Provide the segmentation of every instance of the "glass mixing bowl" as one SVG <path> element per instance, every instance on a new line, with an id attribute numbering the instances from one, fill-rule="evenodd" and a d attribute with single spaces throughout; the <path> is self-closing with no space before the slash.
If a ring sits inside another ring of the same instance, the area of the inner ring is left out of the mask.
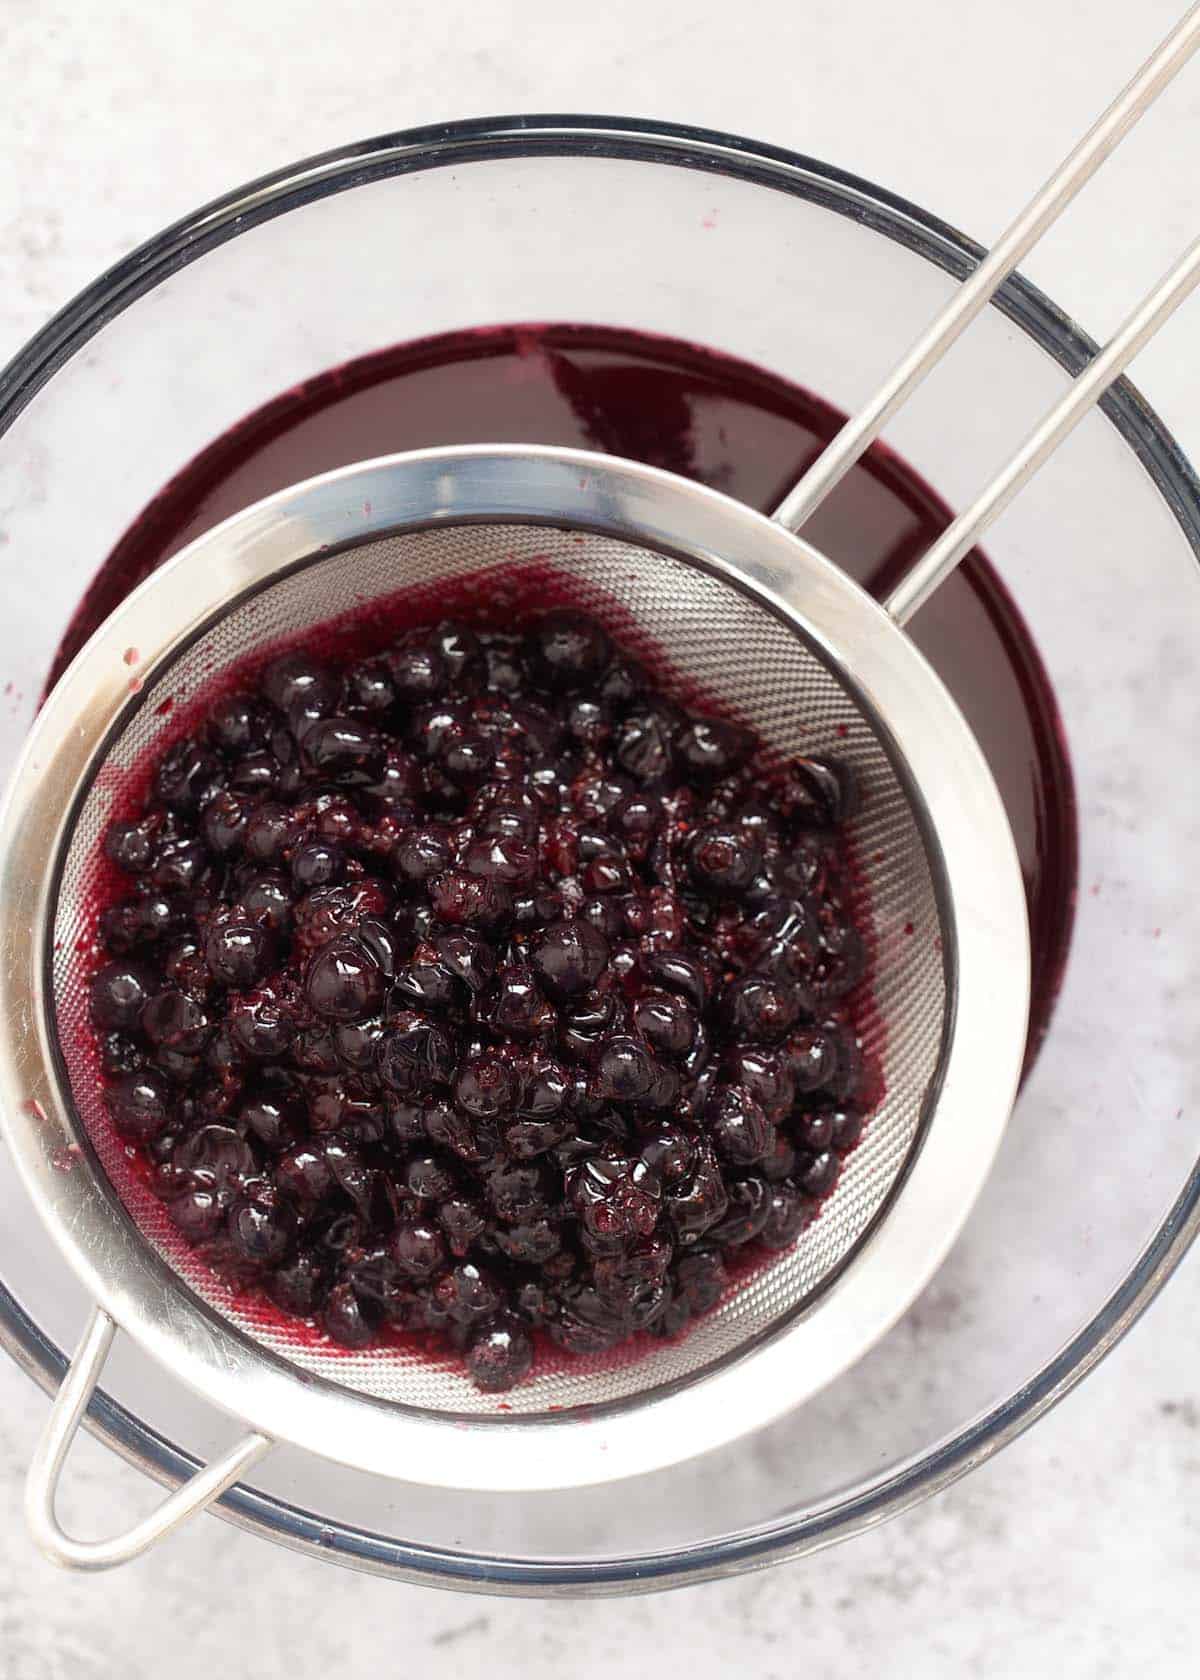
<path id="1" fill-rule="evenodd" d="M 1190 885 L 1199 811 L 1185 774 L 1200 715 L 1192 649 L 1200 638 L 1200 488 L 1178 449 L 1135 390 L 1124 381 L 1086 421 L 994 531 L 988 550 L 1025 617 L 1055 688 L 1077 780 L 1081 887 L 1073 944 L 1051 1031 L 1020 1098 L 993 1174 L 956 1247 L 927 1293 L 870 1355 L 817 1397 L 743 1443 L 657 1474 L 570 1493 L 483 1497 L 374 1478 L 283 1449 L 219 1505 L 229 1520 L 295 1548 L 400 1579 L 483 1590 L 545 1594 L 635 1591 L 729 1573 L 821 1547 L 899 1511 L 993 1454 L 1081 1378 L 1143 1310 L 1197 1232 L 1200 1185 L 1193 1128 L 1198 1082 L 1185 984 L 1200 937 L 1200 903 Z M 820 163 L 723 135 L 623 120 L 551 117 L 472 122 L 390 136 L 322 156 L 252 184 L 175 225 L 103 277 L 42 331 L 0 377 L 0 498 L 6 566 L 0 764 L 11 764 L 66 623 L 100 562 L 148 499 L 204 445 L 266 399 L 318 372 L 387 345 L 486 323 L 583 320 L 692 340 L 773 370 L 848 411 L 862 400 L 979 254 L 963 236 L 886 192 Z M 888 440 L 951 505 L 961 505 L 1089 356 L 1093 345 L 1042 294 L 1015 279 L 888 431 Z M 43 1388 L 57 1385 L 87 1306 L 11 1172 L 0 1173 L 0 1338 Z M 175 1484 L 229 1443 L 231 1425 L 120 1339 L 88 1421 L 116 1450 L 162 1481 Z"/>

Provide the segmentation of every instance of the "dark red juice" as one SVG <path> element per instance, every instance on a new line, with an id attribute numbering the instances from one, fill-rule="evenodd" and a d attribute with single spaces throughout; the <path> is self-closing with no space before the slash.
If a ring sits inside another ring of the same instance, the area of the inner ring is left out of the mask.
<path id="1" fill-rule="evenodd" d="M 808 392 L 757 368 L 685 343 L 608 328 L 542 325 L 482 329 L 396 347 L 339 367 L 287 392 L 251 415 L 201 453 L 153 501 L 113 551 L 80 606 L 56 658 L 55 676 L 102 619 L 156 566 L 218 521 L 276 490 L 339 465 L 400 450 L 477 442 L 533 442 L 598 449 L 669 468 L 769 511 L 843 421 L 842 415 Z M 1048 676 L 1019 614 L 987 559 L 975 552 L 912 623 L 912 636 L 944 679 L 978 738 L 999 786 L 1018 846 L 1029 903 L 1033 946 L 1033 1001 L 1027 1060 L 1044 1037 L 1069 941 L 1075 892 L 1076 842 L 1072 777 Z M 805 535 L 877 596 L 945 528 L 951 512 L 901 460 L 877 444 L 833 493 L 806 529 Z"/>

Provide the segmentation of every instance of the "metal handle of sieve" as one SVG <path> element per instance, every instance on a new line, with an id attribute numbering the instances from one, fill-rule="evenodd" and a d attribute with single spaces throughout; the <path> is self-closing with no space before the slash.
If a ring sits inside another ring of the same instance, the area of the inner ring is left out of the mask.
<path id="1" fill-rule="evenodd" d="M 1197 0 L 981 261 L 856 415 L 847 421 L 776 509 L 773 518 L 796 534 L 1004 283 L 1200 45 L 1200 4 Z M 1143 299 L 1118 332 L 963 515 L 959 517 L 883 603 L 888 613 L 903 625 L 940 584 L 1136 354 L 1200 280 L 1200 246 L 1192 245 L 1154 290 Z"/>
<path id="2" fill-rule="evenodd" d="M 56 1516 L 56 1497 L 65 1459 L 88 1406 L 112 1344 L 118 1326 L 103 1310 L 95 1309 L 56 1396 L 28 1472 L 25 1499 L 26 1519 L 34 1542 L 49 1560 L 69 1570 L 100 1571 L 131 1561 L 218 1498 L 275 1446 L 270 1438 L 251 1432 L 226 1454 L 182 1484 L 151 1513 L 122 1534 L 104 1540 L 79 1540 L 66 1534 Z"/>
<path id="3" fill-rule="evenodd" d="M 949 526 L 883 601 L 886 612 L 903 626 L 957 566 L 982 535 L 1097 402 L 1130 362 L 1200 282 L 1200 237 L 1192 243 L 1159 283 L 1137 304 L 1119 330 L 1096 355 L 971 504 Z"/>

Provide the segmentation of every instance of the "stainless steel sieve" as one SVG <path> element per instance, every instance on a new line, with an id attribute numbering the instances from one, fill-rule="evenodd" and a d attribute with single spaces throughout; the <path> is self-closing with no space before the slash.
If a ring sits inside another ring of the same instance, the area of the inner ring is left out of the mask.
<path id="1" fill-rule="evenodd" d="M 796 1406 L 862 1354 L 910 1304 L 945 1255 L 985 1178 L 1016 1092 L 1028 1018 L 1029 954 L 1022 881 L 1003 808 L 980 750 L 944 687 L 900 627 L 1200 277 L 1200 246 L 1191 249 L 986 490 L 880 607 L 792 530 L 808 514 L 1197 44 L 1200 17 L 1194 8 L 867 407 L 771 520 L 713 491 L 647 467 L 577 451 L 490 447 L 420 452 L 359 464 L 281 492 L 210 531 L 145 582 L 99 629 L 48 699 L 15 773 L 0 821 L 0 1091 L 5 1132 L 29 1192 L 98 1307 L 31 1468 L 28 1508 L 35 1539 L 58 1562 L 95 1569 L 125 1560 L 219 1494 L 281 1440 L 370 1472 L 431 1484 L 511 1492 L 577 1486 L 650 1471 L 717 1447 Z M 496 1404 L 457 1372 L 386 1349 L 350 1353 L 304 1336 L 229 1293 L 176 1241 L 161 1207 L 132 1174 L 103 1114 L 87 1036 L 82 941 L 99 844 L 122 773 L 164 744 L 212 673 L 342 616 L 403 595 L 434 613 L 446 585 L 467 586 L 502 619 L 529 577 L 550 571 L 564 593 L 626 640 L 638 636 L 754 727 L 778 756 L 830 749 L 858 769 L 864 800 L 848 834 L 866 879 L 874 1011 L 865 1034 L 885 1092 L 820 1219 L 685 1336 L 636 1359 L 582 1358 L 538 1374 Z M 198 1392 L 249 1426 L 250 1434 L 127 1535 L 95 1543 L 66 1537 L 53 1514 L 58 1474 L 118 1326 Z"/>

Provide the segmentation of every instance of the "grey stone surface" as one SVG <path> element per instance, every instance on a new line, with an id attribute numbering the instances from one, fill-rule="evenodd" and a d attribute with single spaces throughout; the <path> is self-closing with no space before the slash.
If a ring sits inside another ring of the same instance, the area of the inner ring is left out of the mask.
<path id="1" fill-rule="evenodd" d="M 1178 0 L 983 3 L 754 0 L 733 8 L 612 0 L 604 8 L 564 1 L 325 6 L 302 0 L 157 6 L 0 0 L 5 75 L 0 120 L 0 360 L 99 270 L 170 220 L 232 184 L 350 137 L 447 117 L 521 109 L 627 111 L 710 124 L 793 146 L 877 178 L 987 239 L 1179 10 Z M 979 1675 L 1091 1680 L 1137 1671 L 1156 1680 L 1195 1672 L 1195 1559 L 1200 1543 L 1200 1266 L 1190 1263 L 1116 1355 L 1033 1433 L 938 1500 L 844 1548 L 762 1574 L 658 1598 L 581 1605 L 487 1600 L 392 1586 L 292 1556 L 206 1518 L 143 1562 L 110 1577 L 64 1578 L 32 1553 L 20 1516 L 20 1484 L 46 1403 L 18 1371 L 0 1361 L 0 1680 L 94 1680 L 251 1674 L 300 1680 L 392 1670 L 470 1677 L 648 1674 L 666 1653 L 675 1671 L 709 1675 Z M 1195 167 L 1200 69 L 1173 91 L 1027 271 L 1099 333 L 1200 224 L 1200 182 Z M 1195 459 L 1200 453 L 1200 303 L 1139 363 L 1138 378 Z M 89 1440 L 74 1456 L 65 1509 L 116 1527 L 148 1503 L 149 1490 Z"/>

